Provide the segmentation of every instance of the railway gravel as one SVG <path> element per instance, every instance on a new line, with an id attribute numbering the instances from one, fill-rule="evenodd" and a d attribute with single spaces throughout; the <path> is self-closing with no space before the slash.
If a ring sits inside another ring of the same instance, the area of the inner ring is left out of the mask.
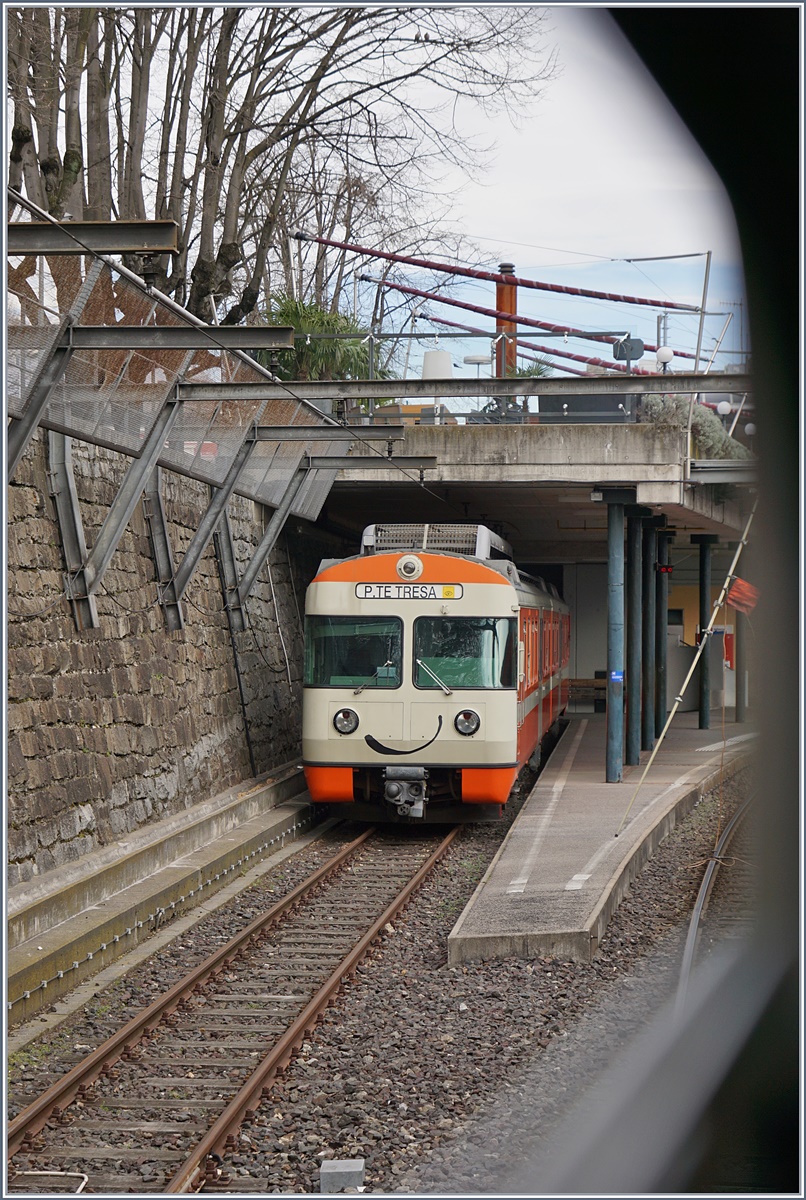
<path id="1" fill-rule="evenodd" d="M 228 1188 L 233 1191 L 318 1192 L 322 1158 L 365 1158 L 367 1192 L 495 1192 L 502 1167 L 513 1166 L 512 1129 L 518 1128 L 517 1153 L 522 1156 L 551 1136 L 552 1126 L 673 990 L 690 908 L 720 827 L 750 786 L 749 768 L 707 796 L 658 849 L 615 914 L 595 960 L 587 965 L 546 958 L 447 966 L 446 936 L 501 842 L 502 826 L 468 827 L 408 908 L 369 956 L 241 1136 L 240 1146 L 228 1161 Z M 67 1069 L 222 940 L 231 926 L 245 923 L 268 901 L 274 902 L 355 832 L 331 830 L 321 842 L 314 843 L 148 962 L 130 972 L 41 1042 L 32 1042 L 10 1061 L 11 1116 L 48 1083 L 54 1062 Z M 505 823 L 506 830 L 534 781 L 526 772 Z M 525 1128 L 525 1112 L 535 1133 Z"/>

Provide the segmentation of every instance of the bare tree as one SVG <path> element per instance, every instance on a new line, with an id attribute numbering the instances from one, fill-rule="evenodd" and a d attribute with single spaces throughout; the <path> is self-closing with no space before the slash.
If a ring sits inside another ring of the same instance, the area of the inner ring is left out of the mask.
<path id="1" fill-rule="evenodd" d="M 204 319 L 238 324 L 254 314 L 271 275 L 299 273 L 286 248 L 291 225 L 303 214 L 325 235 L 401 235 L 411 225 L 407 247 L 420 249 L 431 233 L 417 241 L 416 198 L 429 192 L 437 164 L 481 164 L 483 154 L 458 132 L 457 107 L 472 103 L 516 116 L 554 73 L 554 57 L 544 49 L 544 14 L 533 6 L 341 7 L 282 6 L 47 9 L 22 5 L 9 11 L 9 90 L 14 112 L 9 182 L 61 220 L 66 210 L 95 218 L 171 217 L 180 227 L 180 252 L 158 278 L 159 285 Z M 337 306 L 344 286 L 348 260 L 319 253 L 305 286 L 317 303 Z"/>

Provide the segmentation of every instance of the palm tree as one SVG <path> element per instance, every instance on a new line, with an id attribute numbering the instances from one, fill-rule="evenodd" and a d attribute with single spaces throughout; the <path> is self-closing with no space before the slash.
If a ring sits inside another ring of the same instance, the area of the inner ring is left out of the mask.
<path id="1" fill-rule="evenodd" d="M 368 332 L 351 317 L 339 312 L 331 312 L 312 302 L 307 303 L 282 293 L 274 293 L 264 314 L 267 325 L 293 326 L 295 333 L 294 349 L 277 352 L 277 363 L 272 369 L 282 378 L 289 381 L 319 381 L 365 379 L 370 377 L 370 345 Z M 379 365 L 374 365 L 373 378 L 392 378 L 392 372 Z M 271 366 L 271 354 L 266 351 L 257 351 L 254 357 L 264 366 Z M 380 349 L 376 339 L 374 350 Z"/>
<path id="2" fill-rule="evenodd" d="M 553 365 L 544 359 L 535 358 L 528 366 L 518 366 L 514 376 L 518 378 L 546 377 L 551 375 L 553 371 Z"/>

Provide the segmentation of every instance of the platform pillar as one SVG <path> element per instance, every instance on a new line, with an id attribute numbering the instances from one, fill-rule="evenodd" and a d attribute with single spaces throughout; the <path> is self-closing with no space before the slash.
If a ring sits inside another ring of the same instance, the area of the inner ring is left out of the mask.
<path id="1" fill-rule="evenodd" d="M 655 572 L 657 544 L 657 531 L 653 524 L 646 523 L 643 532 L 643 552 L 642 573 L 643 589 L 642 665 L 641 749 L 650 751 L 654 748 L 655 730 L 655 635 L 656 614 Z"/>
<path id="2" fill-rule="evenodd" d="M 705 534 L 690 535 L 691 544 L 699 545 L 699 626 L 698 643 L 702 638 L 710 622 L 712 605 L 711 592 L 711 548 L 719 540 L 717 535 Z M 710 644 L 704 648 L 699 661 L 700 672 L 699 685 L 699 729 L 710 729 Z"/>
<path id="3" fill-rule="evenodd" d="M 655 654 L 656 660 L 655 683 L 655 736 L 660 737 L 667 719 L 667 649 L 669 572 L 664 570 L 669 564 L 669 543 L 673 536 L 661 530 L 657 536 L 656 606 L 655 621 Z"/>
<path id="4" fill-rule="evenodd" d="M 642 584 L 642 517 L 651 515 L 651 510 L 636 506 L 627 506 L 626 511 L 627 523 L 626 570 L 627 607 L 626 701 L 627 723 L 625 761 L 627 765 L 637 765 L 640 760 L 641 698 Z"/>
<path id="5" fill-rule="evenodd" d="M 624 712 L 624 503 L 608 500 L 608 579 L 607 636 L 607 707 L 606 782 L 622 782 L 623 768 Z"/>

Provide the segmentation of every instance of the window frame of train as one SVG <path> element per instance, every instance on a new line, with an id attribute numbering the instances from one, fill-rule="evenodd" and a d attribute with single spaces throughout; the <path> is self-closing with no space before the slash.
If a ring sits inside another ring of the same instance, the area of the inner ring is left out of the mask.
<path id="1" fill-rule="evenodd" d="M 367 616 L 359 615 L 343 616 L 308 613 L 305 618 L 305 653 L 303 686 L 314 688 L 351 688 L 395 690 L 401 687 L 403 680 L 404 629 L 401 617 L 378 615 Z M 366 643 L 368 639 L 387 639 L 386 649 L 372 651 Z M 339 651 L 343 666 L 356 668 L 337 674 L 333 669 Z M 360 649 L 362 656 L 361 664 L 348 661 L 350 654 L 356 655 Z"/>
<path id="2" fill-rule="evenodd" d="M 412 677 L 415 687 L 419 690 L 430 691 L 439 690 L 441 685 L 452 690 L 473 690 L 508 691 L 517 689 L 518 657 L 518 638 L 517 617 L 462 616 L 426 614 L 416 618 L 414 622 L 413 668 Z M 495 626 L 493 642 L 497 639 L 496 631 L 503 623 L 506 627 L 506 634 L 498 658 L 488 658 L 482 653 L 433 655 L 434 644 L 432 639 L 425 641 L 424 630 L 436 631 L 441 626 L 449 625 L 469 630 L 473 627 Z M 490 682 L 479 682 L 484 676 L 483 666 L 492 663 Z M 418 659 L 425 664 L 425 669 L 418 664 Z M 506 668 L 507 680 L 502 682 Z M 474 666 L 478 670 L 474 678 L 473 672 Z"/>

